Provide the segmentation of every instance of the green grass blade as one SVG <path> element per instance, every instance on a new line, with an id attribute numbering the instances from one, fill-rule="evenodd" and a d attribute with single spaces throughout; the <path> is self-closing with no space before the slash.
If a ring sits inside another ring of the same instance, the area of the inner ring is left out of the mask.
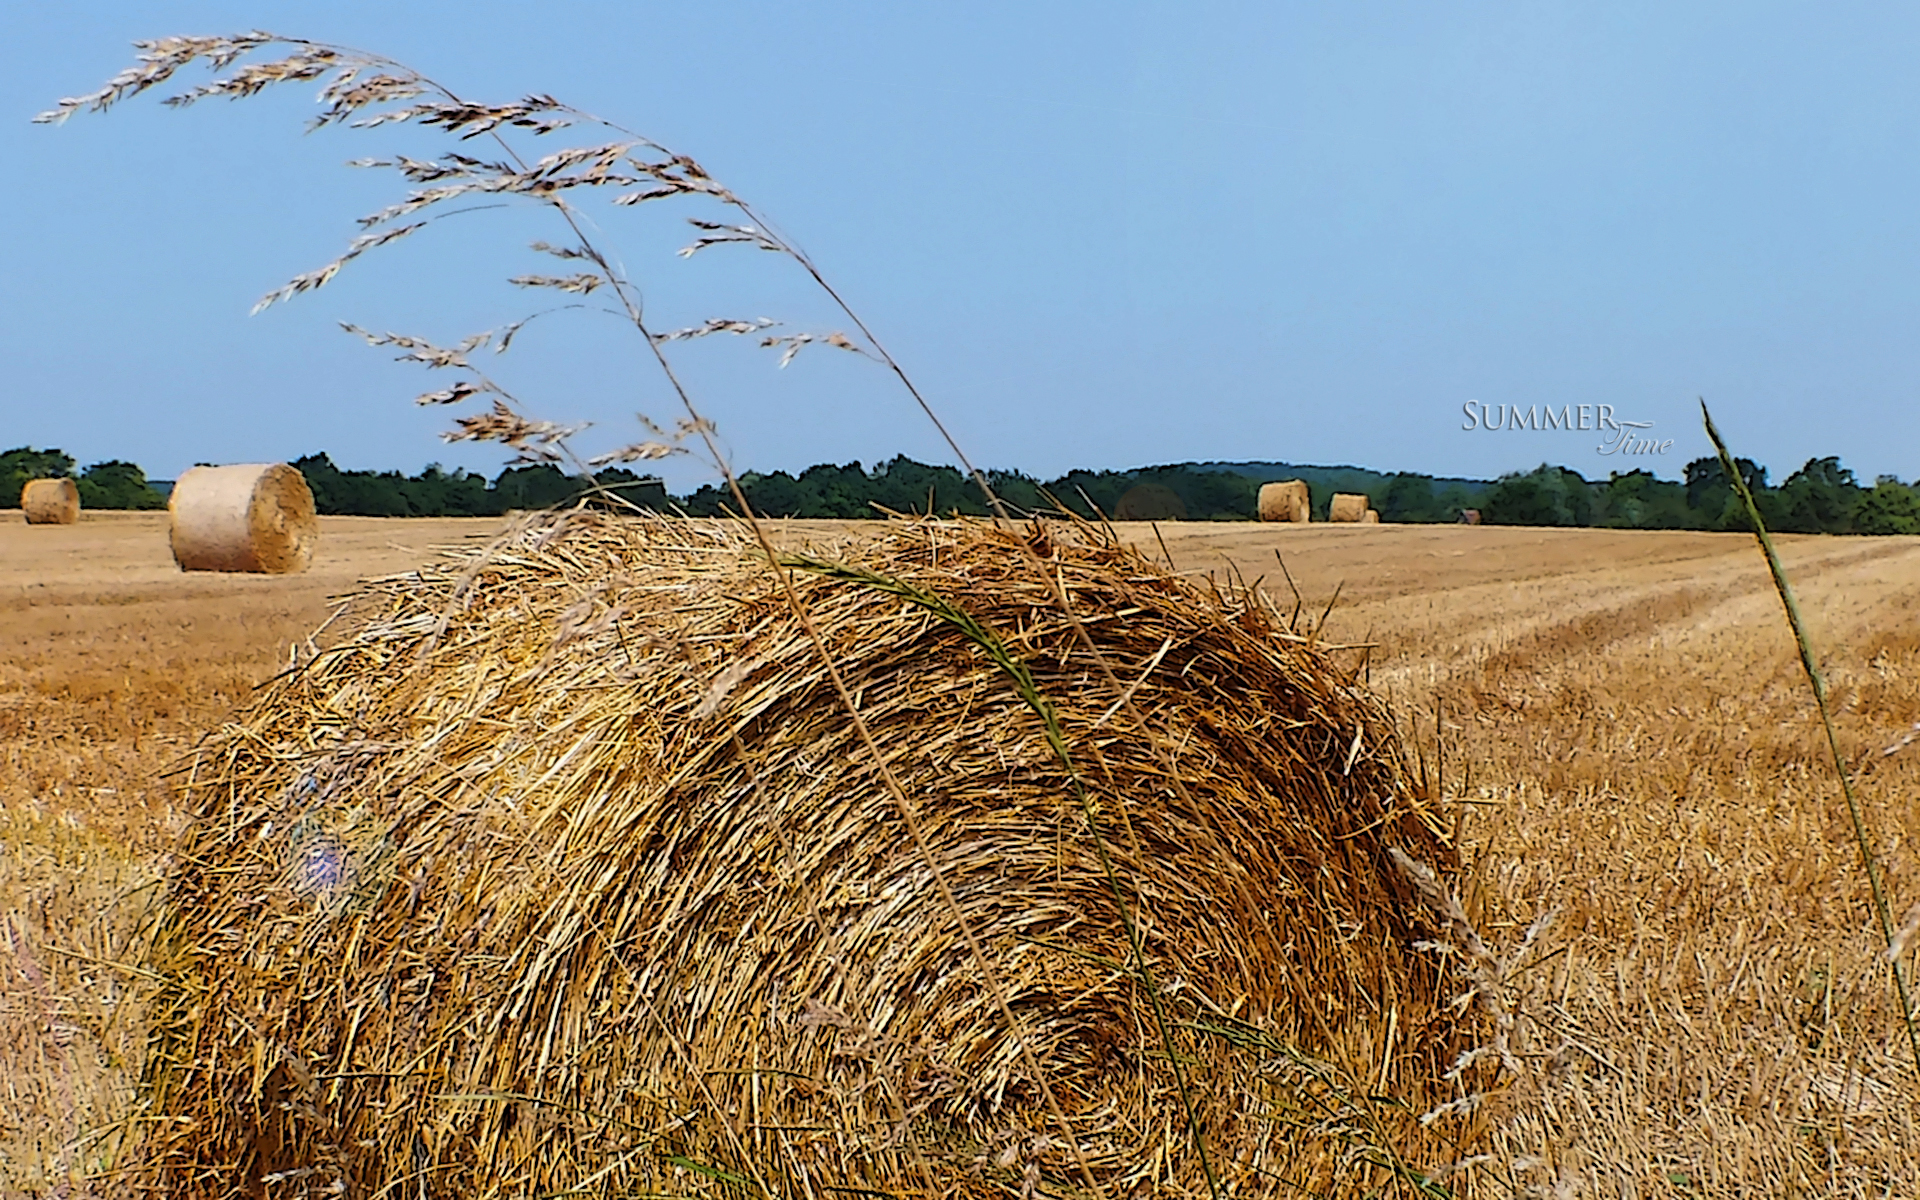
<path id="1" fill-rule="evenodd" d="M 1866 831 L 1858 801 L 1830 716 L 1826 686 L 1794 594 L 1753 495 L 1730 454 L 1702 398 L 1701 403 L 1704 426 L 1734 490 L 1745 508 L 1769 567 L 1776 590 L 1781 599 L 1799 651 L 1802 666 L 1810 682 L 1836 771 L 1841 783 L 1859 855 L 1868 876 L 1875 913 L 1884 944 L 1891 953 L 1894 935 L 1879 865 Z M 1916 1069 L 1920 1071 L 1920 1034 L 1916 1029 L 1909 985 L 1901 958 L 1889 958 L 1893 984 Z"/>

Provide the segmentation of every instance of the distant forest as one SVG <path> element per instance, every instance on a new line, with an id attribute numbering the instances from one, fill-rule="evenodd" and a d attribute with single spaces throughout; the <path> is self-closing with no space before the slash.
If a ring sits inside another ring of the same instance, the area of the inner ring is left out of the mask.
<path id="1" fill-rule="evenodd" d="M 1076 470 L 1046 481 L 1013 471 L 988 471 L 988 480 L 1006 504 L 1018 513 L 1069 510 L 1084 517 L 1123 520 L 1252 520 L 1261 483 L 1294 477 L 1308 482 L 1315 519 L 1324 520 L 1334 492 L 1365 493 L 1386 522 L 1454 522 L 1471 509 L 1487 524 L 1577 527 L 1743 530 L 1749 526 L 1718 459 L 1702 458 L 1687 464 L 1682 481 L 1664 481 L 1641 469 L 1592 481 L 1565 467 L 1547 465 L 1490 481 L 1274 462 L 1190 463 L 1115 471 Z M 381 516 L 482 516 L 582 502 L 636 506 L 697 516 L 722 515 L 734 507 L 726 489 L 709 485 L 683 496 L 670 496 L 660 480 L 617 468 L 602 471 L 592 484 L 547 465 L 508 467 L 493 477 L 431 465 L 417 475 L 341 469 L 323 452 L 293 461 L 306 477 L 322 514 Z M 746 472 L 740 482 L 750 504 L 763 515 L 846 519 L 917 513 L 986 515 L 980 493 L 958 470 L 898 457 L 874 466 L 819 464 L 798 474 Z M 1811 459 L 1775 487 L 1765 468 L 1743 458 L 1735 464 L 1754 491 L 1768 527 L 1785 532 L 1860 534 L 1920 533 L 1920 489 L 1888 475 L 1863 486 L 1836 457 Z M 140 466 L 114 459 L 75 471 L 75 460 L 61 451 L 22 447 L 0 453 L 0 507 L 17 507 L 21 488 L 29 478 L 66 475 L 76 478 L 83 506 L 95 510 L 164 508 L 167 483 L 150 484 Z"/>
<path id="2" fill-rule="evenodd" d="M 76 474 L 74 458 L 57 449 L 37 450 L 24 446 L 0 453 L 0 507 L 19 508 L 22 489 L 29 480 L 41 478 L 76 477 L 82 508 L 132 510 L 165 508 L 166 497 L 150 485 L 142 469 L 136 464 L 115 460 L 97 463 Z"/>

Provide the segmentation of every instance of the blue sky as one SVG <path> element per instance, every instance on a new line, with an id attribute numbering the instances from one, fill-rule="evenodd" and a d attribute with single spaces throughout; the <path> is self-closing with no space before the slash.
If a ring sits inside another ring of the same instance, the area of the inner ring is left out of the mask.
<path id="1" fill-rule="evenodd" d="M 439 443 L 448 414 L 409 403 L 435 381 L 340 333 L 339 320 L 452 341 L 538 306 L 504 278 L 547 266 L 525 244 L 561 236 L 538 210 L 473 213 L 354 263 L 326 290 L 249 317 L 259 295 L 339 253 L 359 216 L 400 197 L 400 180 L 342 166 L 350 158 L 433 146 L 408 134 L 302 133 L 312 88 L 172 112 L 146 97 L 55 129 L 28 124 L 57 98 L 91 90 L 132 59 L 132 38 L 264 28 L 387 53 L 480 100 L 548 91 L 692 154 L 804 246 L 908 367 L 976 462 L 1034 472 L 1204 459 L 1275 459 L 1483 476 L 1553 460 L 1595 477 L 1641 465 L 1670 478 L 1705 451 L 1694 397 L 1705 395 L 1735 447 L 1783 477 L 1811 455 L 1838 454 L 1861 475 L 1920 476 L 1920 70 L 1920 9 L 1902 5 L 1582 3 L 768 5 L 243 3 L 8 3 L 0 60 L 0 146 L 16 182 L 0 196 L 0 443 L 62 446 L 83 460 L 132 458 L 163 479 L 196 462 L 284 459 L 324 447 L 344 466 L 414 469 L 431 460 L 493 472 L 500 452 Z M 870 363 L 821 350 L 779 371 L 768 353 L 735 340 L 689 346 L 680 361 L 742 469 L 947 454 L 909 399 Z M 683 217 L 659 206 L 594 213 L 661 324 L 768 315 L 807 330 L 837 327 L 819 298 L 773 256 L 723 250 L 682 261 Z M 633 412 L 676 415 L 629 331 L 592 316 L 529 331 L 501 368 L 540 416 L 597 422 L 588 450 L 629 439 Z M 1466 402 L 1528 406 L 1606 405 L 1674 443 L 1665 455 L 1605 457 L 1591 432 L 1463 429 Z M 689 487 L 712 471 L 681 460 L 668 480 Z"/>

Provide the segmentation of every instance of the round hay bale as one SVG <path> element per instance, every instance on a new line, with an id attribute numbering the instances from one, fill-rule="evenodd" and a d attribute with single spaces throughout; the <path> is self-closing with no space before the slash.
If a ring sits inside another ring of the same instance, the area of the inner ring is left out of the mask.
<path id="1" fill-rule="evenodd" d="M 81 509 L 79 493 L 75 481 L 68 477 L 32 479 L 23 486 L 20 503 L 26 522 L 30 524 L 52 524 L 67 525 L 77 522 Z"/>
<path id="2" fill-rule="evenodd" d="M 983 1196 L 1080 1188 L 1075 1145 L 1110 1196 L 1204 1191 L 1172 1062 L 1182 1063 L 1216 1171 L 1253 1189 L 1297 1146 L 1301 1054 L 1383 1027 L 1389 1052 L 1364 1058 L 1367 1089 L 1444 1067 L 1450 1023 L 1434 958 L 1413 945 L 1437 933 L 1390 851 L 1458 875 L 1445 816 L 1404 770 L 1392 721 L 1347 665 L 1294 635 L 1257 592 L 1222 593 L 1170 574 L 1093 528 L 915 521 L 831 550 L 790 576 L 911 807 L 931 856 L 924 857 L 772 568 L 734 525 L 581 513 L 536 520 L 440 565 L 362 585 L 341 642 L 272 684 L 248 713 L 197 749 L 189 785 L 196 816 L 173 859 L 148 966 L 167 981 L 153 1005 L 144 1165 L 158 1179 L 256 1191 L 265 1177 L 297 1178 L 310 1194 L 438 1196 L 681 1193 L 721 1172 L 786 1196 L 871 1192 Z M 1020 542 L 1039 555 L 1127 686 L 1151 735 L 1135 732 Z M 1115 893 L 1138 929 L 1176 1057 L 1170 1061 Z M 1019 1051 L 1025 1040 L 1072 1127 L 1063 1137 Z M 985 950 L 976 960 L 935 872 Z"/>
<path id="3" fill-rule="evenodd" d="M 1335 493 L 1332 498 L 1329 514 L 1329 522 L 1356 523 L 1364 521 L 1364 515 L 1370 508 L 1369 498 L 1364 494 Z"/>
<path id="4" fill-rule="evenodd" d="M 176 481 L 169 500 L 172 555 L 182 571 L 297 573 L 308 569 L 320 532 L 311 493 L 301 472 L 285 463 L 191 468 Z"/>
<path id="5" fill-rule="evenodd" d="M 1263 484 L 1258 494 L 1258 516 L 1261 521 L 1276 522 L 1305 523 L 1310 521 L 1310 500 L 1308 484 L 1298 479 Z"/>
<path id="6" fill-rule="evenodd" d="M 1381 523 L 1380 514 L 1375 510 L 1369 509 L 1360 517 L 1360 523 L 1365 524 L 1372 524 L 1376 525 Z"/>
<path id="7" fill-rule="evenodd" d="M 1123 494 L 1115 505 L 1113 519 L 1127 521 L 1185 520 L 1188 516 L 1184 503 L 1176 492 L 1166 485 L 1152 482 L 1135 485 Z"/>

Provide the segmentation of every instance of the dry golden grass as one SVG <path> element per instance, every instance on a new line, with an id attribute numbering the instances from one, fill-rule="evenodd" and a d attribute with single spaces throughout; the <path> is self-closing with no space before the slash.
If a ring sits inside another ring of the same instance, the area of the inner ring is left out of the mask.
<path id="1" fill-rule="evenodd" d="M 1491 1169 L 1518 1187 L 1575 1195 L 1912 1195 L 1920 1191 L 1915 1084 L 1846 814 L 1787 624 L 1749 536 L 1403 527 L 1369 532 L 1290 531 L 1278 541 L 1312 602 L 1347 580 L 1329 636 L 1378 641 L 1370 673 L 1431 748 L 1436 699 L 1444 722 L 1447 789 L 1474 802 L 1463 849 L 1477 870 L 1485 930 L 1512 940 L 1544 911 L 1559 914 L 1525 981 L 1521 1025 L 1543 1057 L 1494 1120 Z M 1782 548 L 1827 671 L 1843 747 L 1859 779 L 1872 841 L 1882 850 L 1896 922 L 1920 897 L 1914 847 L 1920 824 L 1920 744 L 1885 754 L 1920 723 L 1920 539 L 1785 538 Z M 1254 535 L 1232 531 L 1214 544 L 1244 572 L 1266 569 Z"/>
<path id="2" fill-rule="evenodd" d="M 238 706 L 329 616 L 329 598 L 367 572 L 406 569 L 427 549 L 497 523 L 329 518 L 313 572 L 289 577 L 182 575 L 169 558 L 166 513 L 84 513 L 77 525 L 29 527 L 15 513 L 0 512 L 0 1196 L 34 1194 L 68 1172 L 102 1168 L 113 1145 L 90 1145 L 85 1132 L 125 1114 L 143 1046 L 138 1012 L 122 1007 L 133 975 L 100 964 L 125 957 L 140 902 L 179 820 L 159 771 Z"/>
<path id="3" fill-rule="evenodd" d="M 370 518 L 325 518 L 320 550 L 310 573 L 287 578 L 181 573 L 169 557 L 166 513 L 86 513 L 75 527 L 31 527 L 0 511 L 0 800 L 12 805 L 32 801 L 66 812 L 134 851 L 150 851 L 166 821 L 166 790 L 153 771 L 219 722 L 328 618 L 331 598 L 365 575 L 405 569 L 424 558 L 430 547 L 493 530 L 492 520 L 388 521 Z"/>
<path id="4" fill-rule="evenodd" d="M 1180 567 L 1255 577 L 1286 608 L 1293 600 L 1272 553 L 1279 548 L 1314 620 L 1343 580 L 1328 637 L 1379 643 L 1366 667 L 1435 771 L 1434 702 L 1441 707 L 1445 789 L 1473 802 L 1463 837 L 1476 884 L 1467 899 L 1490 943 L 1508 949 L 1543 912 L 1559 914 L 1512 976 L 1522 1071 L 1482 1109 L 1466 1153 L 1491 1156 L 1444 1181 L 1463 1195 L 1910 1195 L 1920 1190 L 1919 1086 L 1904 1051 L 1845 814 L 1786 627 L 1752 540 L 1734 535 L 1471 528 L 1164 525 L 1160 531 Z M 90 515 L 67 529 L 0 523 L 0 925 L 0 1194 L 49 1187 L 61 1171 L 103 1168 L 112 1143 L 74 1140 L 124 1109 L 140 1049 L 140 1013 L 125 1001 L 127 973 L 97 964 L 120 956 L 170 830 L 169 793 L 153 774 L 278 668 L 353 576 L 402 569 L 428 546 L 489 523 L 328 521 L 313 574 L 290 578 L 186 578 L 168 565 L 160 518 Z M 1920 539 L 1786 539 L 1782 549 L 1829 672 L 1842 744 L 1855 768 L 1897 921 L 1920 897 L 1920 741 L 1885 755 L 1920 719 Z M 1126 531 L 1151 556 L 1161 545 L 1143 529 Z"/>

